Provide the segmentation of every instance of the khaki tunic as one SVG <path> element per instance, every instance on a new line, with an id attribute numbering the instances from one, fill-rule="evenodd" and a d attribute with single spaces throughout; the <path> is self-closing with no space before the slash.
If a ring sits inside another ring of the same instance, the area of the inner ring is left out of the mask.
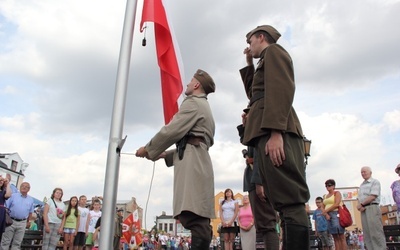
<path id="1" fill-rule="evenodd" d="M 241 75 L 247 95 L 250 98 L 260 92 L 264 92 L 264 98 L 258 100 L 251 106 L 249 111 L 243 141 L 243 145 L 254 145 L 254 139 L 260 136 L 264 136 L 269 134 L 271 129 L 275 129 L 285 132 L 290 132 L 296 134 L 300 137 L 304 137 L 299 119 L 292 105 L 295 91 L 294 77 L 292 61 L 289 54 L 279 44 L 270 44 L 263 52 L 256 69 L 251 65 L 240 70 Z"/>
<path id="2" fill-rule="evenodd" d="M 189 132 L 194 135 L 204 137 L 206 143 L 200 143 L 199 147 L 187 143 L 183 159 L 180 161 L 176 150 L 169 150 L 165 159 L 167 166 L 174 166 L 174 186 L 173 213 L 174 217 L 179 215 L 183 211 L 190 211 L 200 216 L 208 218 L 215 218 L 214 203 L 214 176 L 212 163 L 207 149 L 214 144 L 215 124 L 209 104 L 206 95 L 202 95 L 196 96 L 192 95 L 185 98 L 180 107 L 179 111 L 173 118 L 170 123 L 163 127 L 150 141 L 146 146 L 149 156 L 152 160 L 156 159 L 160 154 L 182 138 Z"/>

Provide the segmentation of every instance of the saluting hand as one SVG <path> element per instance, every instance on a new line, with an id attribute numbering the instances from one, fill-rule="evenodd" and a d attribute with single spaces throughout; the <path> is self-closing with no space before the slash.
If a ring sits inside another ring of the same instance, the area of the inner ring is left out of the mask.
<path id="1" fill-rule="evenodd" d="M 246 47 L 243 52 L 244 55 L 245 53 L 246 57 L 246 61 L 249 66 L 253 65 L 253 58 L 250 48 Z"/>

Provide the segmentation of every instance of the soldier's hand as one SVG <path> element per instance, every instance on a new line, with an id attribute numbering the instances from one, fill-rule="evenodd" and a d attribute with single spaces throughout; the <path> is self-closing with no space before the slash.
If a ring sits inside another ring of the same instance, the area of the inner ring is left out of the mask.
<path id="1" fill-rule="evenodd" d="M 248 65 L 249 66 L 253 65 L 253 58 L 251 53 L 250 48 L 246 47 L 243 52 L 244 55 L 245 53 L 246 57 L 246 61 Z"/>
<path id="2" fill-rule="evenodd" d="M 266 202 L 264 191 L 264 190 L 262 185 L 256 184 L 256 193 L 258 197 L 262 202 Z"/>
<path id="3" fill-rule="evenodd" d="M 280 131 L 274 131 L 274 129 L 271 133 L 271 137 L 270 138 L 267 142 L 265 146 L 265 154 L 269 156 L 274 166 L 278 167 L 282 165 L 284 160 L 285 160 L 285 155 L 284 150 L 283 139 L 282 135 Z"/>
<path id="4" fill-rule="evenodd" d="M 244 113 L 241 115 L 242 119 L 242 123 L 243 127 L 245 127 L 247 119 L 247 115 L 248 114 Z"/>
<path id="5" fill-rule="evenodd" d="M 145 147 L 141 147 L 137 150 L 135 155 L 138 157 L 144 158 L 144 157 L 148 158 L 148 153 Z"/>
<path id="6" fill-rule="evenodd" d="M 165 158 L 166 156 L 166 152 L 165 151 L 161 153 L 154 161 L 156 161 L 160 159 L 161 158 Z"/>

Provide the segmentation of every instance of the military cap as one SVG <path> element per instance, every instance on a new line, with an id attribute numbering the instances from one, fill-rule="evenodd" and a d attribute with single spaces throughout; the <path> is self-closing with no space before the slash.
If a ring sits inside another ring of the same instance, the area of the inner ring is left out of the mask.
<path id="1" fill-rule="evenodd" d="M 215 84 L 213 80 L 209 74 L 203 70 L 199 69 L 198 69 L 194 75 L 193 77 L 199 81 L 203 88 L 206 94 L 212 93 L 215 92 Z"/>
<path id="2" fill-rule="evenodd" d="M 258 31 L 264 31 L 268 33 L 275 41 L 276 43 L 279 38 L 280 38 L 281 34 L 273 27 L 269 25 L 260 25 L 262 26 L 257 26 L 257 27 L 246 34 L 246 38 L 248 43 L 250 38 L 253 35 Z"/>

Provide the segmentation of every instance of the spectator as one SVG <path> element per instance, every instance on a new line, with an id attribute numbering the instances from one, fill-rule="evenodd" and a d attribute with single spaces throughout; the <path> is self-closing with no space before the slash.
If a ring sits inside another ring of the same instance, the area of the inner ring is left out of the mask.
<path id="1" fill-rule="evenodd" d="M 63 216 L 64 207 L 64 203 L 62 202 L 63 190 L 60 188 L 55 188 L 52 193 L 51 198 L 46 202 L 43 213 L 44 230 L 43 235 L 43 243 L 42 250 L 52 250 L 56 249 L 56 247 L 60 238 L 59 229 L 60 229 Z"/>
<path id="2" fill-rule="evenodd" d="M 358 243 L 360 250 L 364 250 L 365 249 L 364 246 L 364 238 L 362 230 L 359 230 L 357 234 L 358 234 Z"/>
<path id="3" fill-rule="evenodd" d="M 400 208 L 400 181 L 399 179 L 395 181 L 391 184 L 391 186 L 393 199 L 395 202 L 398 208 Z M 400 164 L 398 164 L 395 169 L 396 174 L 399 176 L 400 176 Z M 400 209 L 397 210 L 397 216 L 399 222 L 400 216 Z"/>
<path id="4" fill-rule="evenodd" d="M 30 219 L 34 209 L 34 201 L 32 197 L 27 194 L 30 190 L 30 184 L 27 182 L 23 182 L 20 186 L 20 193 L 13 193 L 6 203 L 6 207 L 10 210 L 10 216 L 13 221 L 12 225 L 6 227 L 5 231 L 2 237 L 1 244 L 1 250 L 8 250 L 11 244 L 11 249 L 20 249 L 21 244 L 24 236 L 27 223 L 27 219 Z"/>
<path id="5" fill-rule="evenodd" d="M 35 221 L 36 221 L 37 217 L 35 213 L 32 213 L 32 215 L 30 219 L 28 224 L 27 225 L 29 226 L 29 230 L 36 230 L 34 231 L 38 230 L 38 226 Z"/>
<path id="6" fill-rule="evenodd" d="M 313 219 L 315 223 L 315 235 L 318 236 L 321 240 L 323 248 L 323 250 L 330 250 L 332 246 L 330 241 L 329 238 L 328 227 L 328 223 L 324 215 L 323 214 L 322 205 L 323 207 L 323 198 L 321 197 L 317 197 L 315 201 L 316 203 L 317 208 L 318 209 L 314 210 L 313 217 Z"/>
<path id="7" fill-rule="evenodd" d="M 370 167 L 365 166 L 361 168 L 361 175 L 364 180 L 360 186 L 357 209 L 361 212 L 361 218 L 362 226 L 364 233 L 364 241 L 367 249 L 386 249 L 386 241 L 383 229 L 382 219 L 381 215 L 381 211 L 379 206 L 381 195 L 381 187 L 380 182 L 376 179 L 372 178 L 372 172 Z"/>
<path id="8" fill-rule="evenodd" d="M 166 233 L 162 232 L 161 232 L 158 239 L 159 243 L 161 247 L 162 248 L 160 249 L 167 250 L 168 235 L 167 237 Z"/>
<path id="9" fill-rule="evenodd" d="M 335 250 L 347 250 L 346 238 L 344 234 L 346 230 L 340 225 L 339 221 L 338 212 L 338 208 L 342 200 L 341 192 L 335 191 L 335 187 L 336 183 L 333 179 L 330 179 L 325 182 L 326 189 L 328 190 L 328 194 L 324 195 L 323 206 L 323 214 L 328 222 L 328 232 L 334 237 Z"/>
<path id="10" fill-rule="evenodd" d="M 78 207 L 78 197 L 74 196 L 70 198 L 68 206 L 64 214 L 63 218 L 59 232 L 60 234 L 64 233 L 64 244 L 63 249 L 65 250 L 69 249 L 71 250 L 74 248 L 73 243 L 79 226 L 80 218 Z"/>
<path id="11" fill-rule="evenodd" d="M 95 229 L 93 233 L 93 246 L 92 250 L 97 250 L 99 249 L 100 235 L 101 220 L 101 216 L 96 222 L 95 226 L 94 227 Z"/>
<path id="12" fill-rule="evenodd" d="M 93 233 L 94 233 L 97 220 L 101 217 L 102 213 L 100 209 L 101 209 L 100 199 L 94 199 L 92 202 L 92 204 L 93 210 L 90 210 L 88 218 L 86 224 L 87 237 L 86 240 L 86 247 L 90 249 L 93 245 L 94 244 L 93 239 Z"/>
<path id="13" fill-rule="evenodd" d="M 89 214 L 89 210 L 86 206 L 87 198 L 84 194 L 79 197 L 79 203 L 78 208 L 80 215 L 79 225 L 78 229 L 74 242 L 75 249 L 80 250 L 82 250 L 85 245 L 86 235 L 86 226 Z"/>
<path id="14" fill-rule="evenodd" d="M 11 183 L 11 176 L 8 172 L 6 175 L 6 177 L 8 180 L 8 181 L 10 184 L 11 189 L 12 193 L 17 193 L 19 192 L 17 188 L 14 184 Z"/>
<path id="15" fill-rule="evenodd" d="M 234 198 L 233 191 L 229 188 L 224 191 L 224 200 L 221 201 L 219 212 L 221 220 L 222 226 L 221 231 L 224 235 L 224 250 L 232 250 L 233 248 L 235 238 L 237 231 L 236 219 L 239 211 L 239 206 L 237 202 Z"/>
<path id="16" fill-rule="evenodd" d="M 3 176 L 0 175 L 0 243 L 1 241 L 3 232 L 4 233 L 6 226 L 6 213 L 7 208 L 5 207 L 5 203 L 8 198 L 11 197 L 12 193 L 9 180 Z"/>
<path id="17" fill-rule="evenodd" d="M 43 209 L 45 208 L 40 205 L 36 205 L 35 209 L 34 210 L 34 214 L 36 217 L 35 223 L 37 224 L 38 230 L 43 230 Z"/>
<path id="18" fill-rule="evenodd" d="M 119 210 L 117 207 L 115 219 L 114 239 L 113 244 L 114 250 L 119 250 L 120 248 L 120 240 L 122 236 L 122 228 L 123 216 L 123 212 L 124 210 L 120 208 Z"/>
<path id="19" fill-rule="evenodd" d="M 243 206 L 239 208 L 238 219 L 240 229 L 240 233 L 241 243 L 242 249 L 251 250 L 255 250 L 256 248 L 256 230 L 254 226 L 254 219 L 248 195 L 244 195 L 243 198 Z"/>

